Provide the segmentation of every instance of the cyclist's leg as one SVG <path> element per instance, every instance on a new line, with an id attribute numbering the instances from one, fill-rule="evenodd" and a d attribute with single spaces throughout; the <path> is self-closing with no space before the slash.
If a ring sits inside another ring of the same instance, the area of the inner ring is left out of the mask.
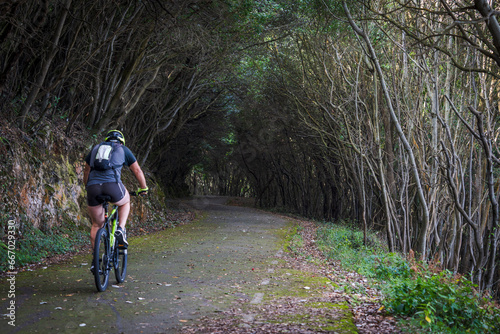
<path id="1" fill-rule="evenodd" d="M 100 195 L 102 194 L 101 185 L 97 184 L 98 185 L 92 185 L 87 187 L 87 196 L 88 212 L 91 219 L 92 224 L 90 233 L 92 250 L 94 249 L 94 242 L 97 231 L 103 226 L 105 220 L 104 215 L 104 209 L 101 204 L 97 201 L 96 196 Z"/>
<path id="2" fill-rule="evenodd" d="M 97 205 L 99 206 L 88 207 L 88 211 L 91 218 L 92 223 L 90 235 L 92 250 L 94 246 L 95 237 L 97 233 L 97 232 L 103 225 L 105 220 L 104 215 L 104 210 L 102 206 L 103 205 Z"/>
<path id="3" fill-rule="evenodd" d="M 114 203 L 114 204 L 118 206 L 119 224 L 119 226 L 123 229 L 125 229 L 126 224 L 130 211 L 130 196 L 127 190 L 125 189 L 126 193 L 124 197 L 120 200 L 119 201 Z"/>

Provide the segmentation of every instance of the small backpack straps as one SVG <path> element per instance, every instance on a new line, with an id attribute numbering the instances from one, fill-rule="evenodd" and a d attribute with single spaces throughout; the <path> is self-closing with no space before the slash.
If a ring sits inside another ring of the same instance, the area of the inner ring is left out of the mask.
<path id="1" fill-rule="evenodd" d="M 92 170 L 99 171 L 105 171 L 111 169 L 113 169 L 115 175 L 115 179 L 118 184 L 120 182 L 118 172 L 116 168 L 113 164 L 113 159 L 112 161 L 113 154 L 117 151 L 116 149 L 119 144 L 111 142 L 104 142 L 95 146 L 92 150 L 90 158 L 90 166 Z"/>

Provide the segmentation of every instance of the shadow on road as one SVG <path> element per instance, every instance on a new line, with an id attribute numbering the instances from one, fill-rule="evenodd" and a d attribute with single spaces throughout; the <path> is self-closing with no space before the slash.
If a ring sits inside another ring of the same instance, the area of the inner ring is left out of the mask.
<path id="1" fill-rule="evenodd" d="M 15 298 L 8 297 L 12 284 L 3 277 L 0 292 L 2 313 L 8 314 L 9 303 L 15 301 L 15 328 L 7 323 L 13 319 L 3 315 L 1 328 L 3 333 L 64 332 L 73 333 L 176 333 L 183 326 L 201 317 L 220 312 L 243 300 L 251 301 L 255 298 L 256 288 L 268 279 L 270 268 L 277 263 L 283 233 L 279 232 L 287 225 L 284 220 L 273 215 L 249 208 L 224 205 L 227 199 L 222 197 L 198 197 L 191 200 L 188 204 L 205 213 L 201 220 L 150 235 L 130 239 L 128 272 L 126 282 L 116 286 L 112 272 L 108 291 L 97 293 L 90 270 L 90 254 L 77 256 L 70 261 L 34 271 L 19 273 L 15 278 Z"/>

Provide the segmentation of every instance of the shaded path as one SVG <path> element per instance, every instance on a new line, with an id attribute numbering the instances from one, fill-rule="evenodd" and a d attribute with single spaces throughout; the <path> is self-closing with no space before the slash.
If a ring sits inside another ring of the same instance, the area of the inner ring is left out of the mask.
<path id="1" fill-rule="evenodd" d="M 258 287 L 269 286 L 269 276 L 280 255 L 283 232 L 286 222 L 275 216 L 247 208 L 224 206 L 225 198 L 197 198 L 191 204 L 207 213 L 200 221 L 144 237 L 130 238 L 129 267 L 126 282 L 119 286 L 111 286 L 115 281 L 112 273 L 108 290 L 103 293 L 97 293 L 89 269 L 90 255 L 76 257 L 69 262 L 30 272 L 20 273 L 16 278 L 16 328 L 7 324 L 8 319 L 4 317 L 0 327 L 10 333 L 45 332 L 51 331 L 74 333 L 176 333 L 183 326 L 198 318 L 228 309 L 232 304 L 242 300 L 249 300 L 251 304 L 261 302 L 266 293 Z M 2 313 L 6 313 L 9 300 L 7 296 L 9 287 L 6 278 L 2 278 L 0 293 Z"/>

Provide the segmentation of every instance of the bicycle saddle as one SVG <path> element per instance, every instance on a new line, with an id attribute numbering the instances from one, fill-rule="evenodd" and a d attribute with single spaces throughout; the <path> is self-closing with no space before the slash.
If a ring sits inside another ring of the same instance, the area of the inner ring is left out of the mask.
<path id="1" fill-rule="evenodd" d="M 97 197 L 96 195 L 96 200 L 100 203 L 109 202 L 111 200 L 111 196 L 107 195 L 98 195 Z"/>

